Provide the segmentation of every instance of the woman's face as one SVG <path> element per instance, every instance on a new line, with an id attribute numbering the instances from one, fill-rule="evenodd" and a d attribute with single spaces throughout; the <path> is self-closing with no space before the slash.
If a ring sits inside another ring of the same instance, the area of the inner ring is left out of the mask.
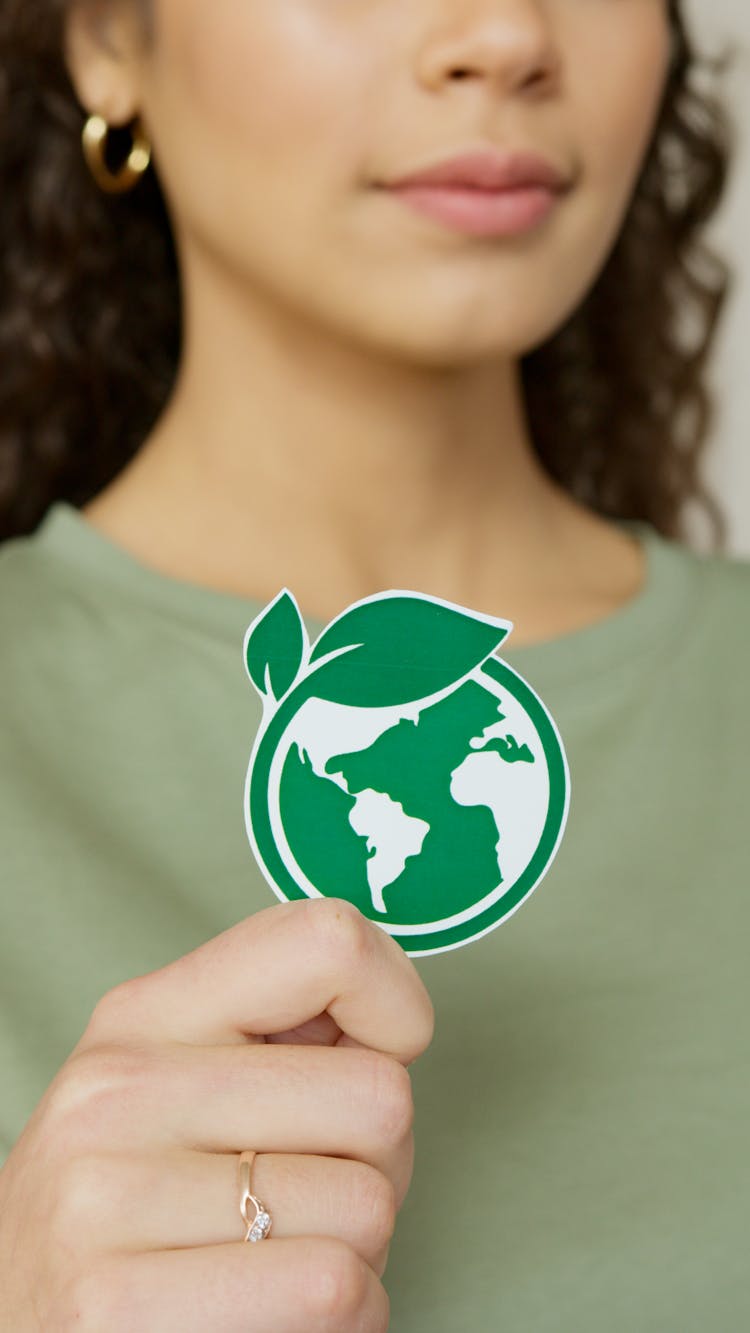
<path id="1" fill-rule="evenodd" d="M 73 75 L 90 111 L 131 101 L 131 114 L 140 109 L 154 146 L 154 161 L 169 203 L 186 274 L 195 263 L 253 294 L 282 304 L 344 335 L 425 363 L 457 364 L 501 354 L 521 354 L 548 338 L 586 294 L 616 239 L 650 139 L 667 69 L 670 37 L 666 0 L 209 0 L 153 0 L 153 42 L 127 60 L 79 60 Z M 482 146 L 535 151 L 553 160 L 574 182 L 548 217 L 529 231 L 510 237 L 471 237 L 417 213 L 377 184 L 441 157 Z"/>

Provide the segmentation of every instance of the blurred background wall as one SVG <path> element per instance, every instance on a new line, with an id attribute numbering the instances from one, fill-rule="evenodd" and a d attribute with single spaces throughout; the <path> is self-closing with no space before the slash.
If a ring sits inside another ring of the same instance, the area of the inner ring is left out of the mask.
<path id="1" fill-rule="evenodd" d="M 692 30 L 702 49 L 714 54 L 730 42 L 736 53 L 731 70 L 723 75 L 723 83 L 739 141 L 733 176 L 727 195 L 709 235 L 724 252 L 735 269 L 735 289 L 725 309 L 721 331 L 718 335 L 711 379 L 716 396 L 716 415 L 704 473 L 723 505 L 729 521 L 729 552 L 750 556 L 750 0 L 685 0 L 685 11 Z M 696 528 L 697 545 L 702 544 Z"/>

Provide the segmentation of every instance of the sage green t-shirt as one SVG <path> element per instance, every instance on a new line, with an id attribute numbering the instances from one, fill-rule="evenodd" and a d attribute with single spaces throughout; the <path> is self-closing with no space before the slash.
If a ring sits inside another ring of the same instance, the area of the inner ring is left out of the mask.
<path id="1" fill-rule="evenodd" d="M 416 1161 L 412 1186 L 398 1220 L 386 1276 L 394 1333 L 660 1333 L 736 1333 L 750 1327 L 750 1082 L 749 1065 L 750 815 L 750 562 L 698 555 L 633 523 L 647 554 L 647 582 L 636 598 L 601 622 L 545 643 L 499 651 L 546 701 L 566 745 L 573 787 L 568 825 L 556 861 L 530 898 L 498 928 L 462 948 L 414 960 L 436 1004 L 435 1040 L 413 1067 Z M 100 534 L 70 505 L 57 503 L 34 535 L 0 547 L 0 827 L 2 855 L 0 942 L 0 1147 L 5 1157 L 45 1088 L 78 1040 L 99 997 L 117 982 L 162 966 L 276 899 L 255 863 L 245 831 L 241 794 L 261 706 L 243 668 L 243 637 L 261 604 L 174 580 L 149 569 Z M 311 641 L 323 625 L 305 616 Z"/>

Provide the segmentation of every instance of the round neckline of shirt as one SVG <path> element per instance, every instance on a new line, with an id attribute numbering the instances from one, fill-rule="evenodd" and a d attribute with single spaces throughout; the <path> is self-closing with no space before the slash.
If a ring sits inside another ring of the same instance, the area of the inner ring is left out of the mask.
<path id="1" fill-rule="evenodd" d="M 605 617 L 550 639 L 513 647 L 511 634 L 500 655 L 521 672 L 541 672 L 548 683 L 600 673 L 632 658 L 650 654 L 664 646 L 687 619 L 694 591 L 694 553 L 678 542 L 666 538 L 642 520 L 611 520 L 641 542 L 645 563 L 645 578 L 636 594 Z M 241 644 L 245 630 L 266 604 L 259 600 L 181 580 L 147 565 L 94 527 L 73 504 L 60 499 L 54 502 L 29 540 L 52 559 L 57 577 L 67 565 L 129 597 L 162 616 L 191 624 L 195 630 Z M 299 607 L 312 643 L 325 624 Z"/>

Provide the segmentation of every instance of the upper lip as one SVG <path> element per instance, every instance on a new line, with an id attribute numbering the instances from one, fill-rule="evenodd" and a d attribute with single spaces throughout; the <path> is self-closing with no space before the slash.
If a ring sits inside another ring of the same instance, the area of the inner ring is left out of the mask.
<path id="1" fill-rule="evenodd" d="M 527 151 L 470 150 L 450 157 L 446 157 L 396 178 L 383 182 L 390 188 L 412 184 L 428 184 L 452 186 L 465 186 L 488 189 L 502 189 L 536 185 L 558 190 L 566 188 L 571 178 L 546 157 Z"/>

